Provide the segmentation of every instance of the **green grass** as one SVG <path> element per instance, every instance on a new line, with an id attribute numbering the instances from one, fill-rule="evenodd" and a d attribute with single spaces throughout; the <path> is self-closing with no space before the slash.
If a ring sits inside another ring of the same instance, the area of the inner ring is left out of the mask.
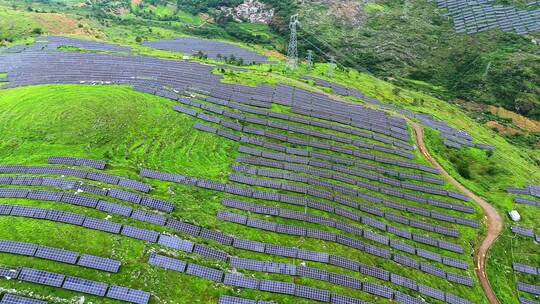
<path id="1" fill-rule="evenodd" d="M 28 38 L 33 35 L 32 32 L 35 29 L 40 27 L 38 23 L 29 16 L 26 12 L 16 11 L 0 6 L 0 47 L 2 44 L 21 43 L 26 43 L 30 41 Z"/>

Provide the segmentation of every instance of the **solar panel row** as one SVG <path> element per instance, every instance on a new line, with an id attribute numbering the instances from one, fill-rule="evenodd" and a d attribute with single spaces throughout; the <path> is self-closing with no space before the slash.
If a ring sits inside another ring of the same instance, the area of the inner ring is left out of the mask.
<path id="1" fill-rule="evenodd" d="M 367 147 L 392 154 L 408 157 L 410 158 L 411 154 L 403 151 L 358 140 L 353 141 L 348 138 L 336 135 L 332 135 L 325 133 L 279 122 L 272 120 L 262 119 L 257 117 L 241 114 L 241 117 L 235 116 L 237 120 L 274 128 L 297 133 L 303 134 L 347 144 L 351 144 L 358 147 L 365 148 Z M 229 114 L 226 112 L 217 110 L 217 108 L 205 104 L 197 103 L 181 98 L 179 101 L 216 113 L 223 114 Z M 260 113 L 262 111 L 256 110 L 251 110 L 249 107 L 227 102 L 225 106 L 233 107 L 239 110 L 243 113 L 248 112 L 256 112 Z M 263 135 L 265 134 L 264 130 L 246 127 L 244 132 L 253 133 Z M 202 113 L 197 115 L 200 118 L 220 124 L 223 120 L 216 117 L 210 120 L 206 117 L 200 117 Z M 386 138 L 378 136 L 368 136 L 372 139 L 378 139 L 383 142 Z M 392 144 L 392 139 L 384 142 Z M 193 111 L 192 113 L 183 112 L 187 114 L 193 115 Z M 320 146 L 323 143 L 316 143 Z"/>
<path id="2" fill-rule="evenodd" d="M 62 274 L 30 268 L 22 268 L 18 270 L 10 272 L 17 275 L 12 277 L 13 278 L 28 282 L 66 289 L 75 291 L 119 300 L 139 304 L 147 304 L 150 298 L 150 293 L 144 291 L 112 285 L 100 282 L 92 281 L 77 277 L 70 276 L 66 276 Z M 5 271 L 0 273 L 3 277 Z M 17 303 L 21 302 L 13 302 Z"/>
<path id="3" fill-rule="evenodd" d="M 314 229 L 310 229 L 311 233 L 307 234 L 304 228 L 304 234 L 299 234 L 302 236 L 330 240 L 355 249 L 386 259 L 391 259 L 396 263 L 417 269 L 429 274 L 446 279 L 451 282 L 472 286 L 472 278 L 463 276 L 451 272 L 447 272 L 440 268 L 429 264 L 422 263 L 407 257 L 402 256 L 408 259 L 408 263 L 396 258 L 396 254 L 391 254 L 388 250 L 365 243 L 359 240 L 325 231 Z M 360 263 L 342 257 L 334 256 L 328 256 L 322 261 L 312 257 L 306 254 L 305 259 L 319 261 L 348 269 L 356 270 L 365 269 L 360 267 Z M 289 225 L 276 224 L 272 222 L 248 217 L 245 225 L 265 230 L 281 233 L 292 234 L 287 232 L 283 232 L 278 229 L 278 225 L 285 226 Z M 442 263 L 442 259 L 440 255 L 420 248 L 416 248 L 416 254 L 421 257 L 434 261 Z M 381 279 L 389 280 L 389 274 L 383 275 L 382 270 L 376 269 L 368 273 L 365 273 Z M 285 248 L 281 248 L 277 255 L 287 254 L 286 256 L 298 257 L 298 249 L 293 253 L 288 254 L 284 253 Z M 334 234 L 333 238 L 319 236 L 326 233 Z M 404 249 L 398 246 L 392 246 L 399 250 Z M 415 255 L 415 251 L 410 252 L 407 250 L 402 250 Z M 264 251 L 268 253 L 273 253 L 266 250 Z M 263 268 L 262 264 L 259 268 Z"/>
<path id="4" fill-rule="evenodd" d="M 404 243 L 393 240 L 383 235 L 338 221 L 320 216 L 316 216 L 305 212 L 299 212 L 287 209 L 245 202 L 240 200 L 229 198 L 225 198 L 221 201 L 224 206 L 256 213 L 276 216 L 304 221 L 336 228 L 343 231 L 348 232 L 378 243 L 385 245 L 389 245 L 393 248 L 417 255 L 433 261 L 442 262 L 442 258 L 439 254 Z M 317 238 L 325 240 L 336 241 L 336 233 L 315 229 L 293 230 L 297 227 L 288 228 L 286 225 L 274 226 L 262 220 L 258 226 L 253 226 L 264 229 L 294 235 L 300 235 Z M 220 214 L 219 218 L 241 224 L 249 225 L 248 218 L 244 216 L 230 212 Z M 399 236 L 398 228 L 387 230 Z M 445 243 L 452 244 L 445 241 L 440 241 Z M 240 217 L 243 220 L 237 221 Z M 298 234 L 296 231 L 302 231 Z M 412 236 L 417 234 L 408 234 Z"/>
<path id="5" fill-rule="evenodd" d="M 70 176 L 83 179 L 89 179 L 106 183 L 114 184 L 142 192 L 150 192 L 151 186 L 147 184 L 101 172 L 96 172 L 84 170 L 52 166 L 33 166 L 11 165 L 0 165 L 0 174 L 4 174 L 8 173 L 13 174 L 36 174 L 59 175 Z"/>
<path id="6" fill-rule="evenodd" d="M 60 164 L 78 166 L 82 166 L 89 167 L 102 170 L 105 169 L 106 163 L 105 161 L 85 158 L 68 157 L 62 156 L 49 156 L 48 159 L 48 163 L 51 164 Z"/>
<path id="7" fill-rule="evenodd" d="M 146 196 L 142 196 L 136 193 L 126 191 L 118 189 L 111 189 L 99 188 L 81 184 L 83 183 L 68 180 L 53 178 L 45 178 L 29 176 L 4 176 L 0 178 L 0 184 L 55 187 L 65 189 L 72 189 L 77 191 L 77 194 L 57 192 L 53 192 L 42 190 L 32 190 L 27 194 L 29 198 L 41 199 L 55 201 L 61 201 L 88 207 L 95 208 L 99 200 L 87 197 L 79 193 L 88 192 L 103 196 L 107 196 L 132 203 L 142 205 L 162 211 L 169 212 L 173 210 L 174 206 L 171 202 L 161 200 Z M 8 195 L 23 195 L 16 188 L 13 193 L 9 188 L 2 188 L 0 195 L 2 197 L 11 197 Z M 113 211 L 122 212 L 127 212 L 127 210 L 122 210 L 123 206 L 117 206 L 109 205 Z"/>
<path id="8" fill-rule="evenodd" d="M 152 253 L 149 260 L 150 264 L 168 269 L 172 269 L 192 275 L 238 287 L 291 295 L 328 303 L 363 303 L 356 299 L 347 297 L 342 295 L 332 294 L 325 290 L 304 286 L 286 282 L 262 279 L 249 278 L 239 274 L 225 273 L 219 270 L 167 257 Z M 391 299 L 395 299 L 396 291 L 387 287 L 374 283 L 358 281 L 356 284 L 350 284 L 356 279 L 342 275 L 333 273 L 327 276 L 329 282 L 334 283 L 362 290 L 369 293 Z M 246 265 L 246 261 L 241 262 L 236 262 L 241 265 Z M 443 302 L 445 299 L 445 294 L 443 293 Z M 435 289 L 430 289 L 432 294 Z M 468 302 L 464 299 L 462 299 L 464 303 Z M 431 293 L 426 291 L 425 295 Z"/>

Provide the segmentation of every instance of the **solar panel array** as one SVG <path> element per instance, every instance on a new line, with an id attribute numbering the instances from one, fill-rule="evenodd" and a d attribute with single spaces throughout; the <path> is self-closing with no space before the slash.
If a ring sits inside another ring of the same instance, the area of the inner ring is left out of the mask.
<path id="1" fill-rule="evenodd" d="M 86 267 L 116 273 L 120 266 L 120 262 L 111 259 L 88 255 L 81 255 L 75 252 L 51 247 L 42 246 L 34 244 L 7 240 L 0 240 L 0 252 L 15 254 L 19 255 L 32 256 L 55 261 L 71 264 L 75 264 Z"/>
<path id="2" fill-rule="evenodd" d="M 356 89 L 350 88 L 322 79 L 306 75 L 302 75 L 301 77 L 307 80 L 312 80 L 318 85 L 332 88 L 333 92 L 340 95 L 354 97 L 373 104 L 387 108 L 393 109 L 410 118 L 416 118 L 424 125 L 439 130 L 444 139 L 444 144 L 450 147 L 456 148 L 460 148 L 464 146 L 473 147 L 485 150 L 492 150 L 495 148 L 489 145 L 478 143 L 472 143 L 473 139 L 467 131 L 451 127 L 446 123 L 437 119 L 430 115 L 422 113 L 417 113 L 404 109 L 392 104 L 382 102 L 374 98 L 366 96 Z"/>
<path id="3" fill-rule="evenodd" d="M 270 304 L 275 302 L 271 302 L 260 300 L 253 300 L 237 297 L 230 296 L 224 295 L 226 296 L 221 296 L 219 299 L 218 304 Z"/>
<path id="4" fill-rule="evenodd" d="M 126 216 L 130 216 L 133 211 L 131 207 L 120 205 L 113 203 L 86 196 L 84 192 L 105 196 L 128 202 L 145 206 L 154 209 L 167 212 L 171 212 L 174 208 L 174 204 L 170 202 L 118 189 L 114 189 L 100 188 L 83 184 L 77 181 L 56 178 L 27 176 L 0 176 L 0 184 L 7 185 L 44 186 L 58 188 L 76 190 L 76 194 L 55 191 L 14 188 L 4 188 L 0 189 L 0 197 L 9 198 L 26 198 L 52 201 L 56 201 L 93 208 Z M 148 213 L 144 215 L 146 221 L 160 221 L 159 216 Z M 132 216 L 143 216 L 139 211 Z"/>
<path id="5" fill-rule="evenodd" d="M 219 211 L 219 217 L 234 222 L 297 236 L 314 237 L 331 240 L 436 276 L 442 276 L 438 267 L 390 252 L 396 250 L 419 255 L 423 259 L 463 269 L 467 268 L 466 262 L 437 254 L 408 244 L 413 241 L 457 252 L 462 250 L 459 245 L 418 234 L 414 234 L 386 224 L 386 220 L 453 237 L 459 237 L 457 229 L 431 224 L 384 211 L 368 204 L 361 204 L 344 196 L 350 195 L 393 209 L 451 223 L 477 227 L 478 223 L 471 220 L 381 198 L 330 181 L 345 182 L 385 196 L 392 196 L 418 203 L 468 213 L 474 212 L 465 205 L 432 199 L 434 195 L 446 196 L 453 200 L 469 200 L 457 192 L 402 181 L 406 179 L 439 185 L 443 180 L 431 174 L 439 174 L 434 168 L 398 158 L 412 158 L 410 140 L 405 121 L 367 107 L 338 102 L 323 95 L 285 85 L 248 87 L 236 85 L 219 84 L 220 76 L 211 74 L 209 68 L 198 64 L 140 57 L 103 54 L 75 54 L 67 51 L 60 58 L 53 53 L 47 54 L 34 51 L 15 54 L 0 55 L 0 70 L 6 66 L 10 76 L 10 86 L 43 83 L 131 84 L 141 91 L 183 102 L 174 109 L 206 121 L 208 125 L 198 124 L 194 127 L 244 143 L 240 151 L 243 159 L 257 159 L 262 163 L 276 162 L 283 167 L 274 169 L 292 171 L 285 175 L 277 171 L 244 166 L 243 173 L 260 175 L 269 179 L 236 176 L 250 185 L 279 189 L 277 193 L 253 188 L 149 170 L 141 170 L 141 176 L 161 179 L 252 198 L 283 202 L 335 213 L 366 225 L 406 239 L 402 242 L 374 232 L 336 221 L 332 224 L 341 231 L 365 238 L 366 242 L 344 235 L 333 234 L 323 230 L 275 223 L 228 212 Z M 89 200 L 69 194 L 66 201 L 167 227 L 177 231 L 241 249 L 329 264 L 346 269 L 355 269 L 365 275 L 394 284 L 390 272 L 326 253 L 242 239 L 171 218 L 99 200 Z M 0 205 L 0 214 L 58 220 L 151 242 L 211 259 L 229 262 L 235 258 L 222 251 L 154 231 L 57 211 Z M 330 303 L 347 303 L 347 299 L 324 291 L 273 281 L 264 281 L 227 274 L 201 265 L 184 264 L 161 258 L 155 262 L 217 282 L 229 282 L 247 288 L 262 286 L 263 290 L 288 294 Z M 342 275 L 326 273 L 327 282 L 346 284 L 375 295 L 408 303 L 417 299 L 377 284 L 362 284 Z M 79 184 L 89 192 L 147 206 L 159 204 L 158 200 L 121 190 L 99 189 Z M 295 265 L 264 261 L 262 271 L 287 275 L 325 276 L 321 269 L 312 268 L 308 270 Z M 417 292 L 451 303 L 456 302 L 454 295 L 426 286 L 421 288 L 405 278 L 398 282 Z M 79 177 L 130 187 L 132 182 L 98 172 L 82 173 L 69 171 Z M 9 188 L 5 193 L 14 197 L 63 199 L 64 195 Z M 443 271 L 442 275 L 451 283 L 470 285 L 470 278 Z M 378 220 L 323 201 L 330 200 L 385 219 Z M 270 110 L 273 103 L 291 106 L 294 114 L 284 114 Z M 39 184 L 39 179 L 18 178 L 16 184 L 30 186 Z M 277 215 L 295 220 L 297 214 L 279 211 Z M 314 220 L 323 225 L 333 222 L 327 218 L 319 217 Z M 414 192 L 425 192 L 430 198 L 423 198 Z M 389 245 L 391 251 L 371 243 Z M 303 196 L 287 195 L 285 191 L 299 193 Z M 342 134 L 355 136 L 363 139 L 353 140 Z M 163 74 L 164 70 L 176 76 L 171 78 Z M 181 97 L 183 90 L 193 98 Z M 261 208 L 265 212 L 273 213 L 275 209 Z M 306 141 L 306 135 L 318 139 Z M 267 149 L 253 149 L 253 144 Z M 26 172 L 16 174 L 51 174 Z M 397 157 L 381 157 L 386 153 Z M 313 200 L 304 194 L 322 199 Z M 215 123 L 227 129 L 216 128 Z"/>
<path id="6" fill-rule="evenodd" d="M 170 40 L 147 41 L 143 43 L 143 45 L 157 49 L 180 52 L 194 55 L 200 52 L 213 59 L 224 59 L 233 56 L 238 59 L 242 59 L 244 63 L 248 64 L 255 63 L 263 63 L 268 62 L 268 58 L 255 52 L 231 43 L 223 42 L 192 37 L 180 37 Z"/>
<path id="7" fill-rule="evenodd" d="M 107 173 L 91 171 L 55 166 L 35 166 L 13 165 L 0 165 L 0 174 L 12 174 L 53 175 L 61 175 L 90 180 L 111 184 L 117 185 L 139 191 L 144 192 L 149 192 L 152 186 L 141 182 L 112 175 Z"/>
<path id="8" fill-rule="evenodd" d="M 11 294 L 4 294 L 0 301 L 0 304 L 47 304 L 47 301 L 40 300 L 24 297 L 19 296 Z"/>
<path id="9" fill-rule="evenodd" d="M 47 43 L 43 45 L 43 49 L 48 50 L 54 50 L 62 46 L 76 47 L 79 48 L 96 51 L 126 52 L 130 52 L 132 48 L 128 47 L 119 45 L 106 42 L 87 40 L 69 37 L 59 36 L 42 36 L 35 39 L 38 41 L 43 41 Z"/>
<path id="10" fill-rule="evenodd" d="M 540 186 L 528 184 L 522 188 L 514 187 L 509 187 L 505 189 L 508 193 L 520 195 L 514 197 L 514 202 L 518 204 L 528 205 L 531 206 L 540 207 L 540 200 L 534 199 L 536 198 L 540 198 Z M 528 196 L 532 196 L 534 198 L 527 197 Z"/>
<path id="11" fill-rule="evenodd" d="M 150 297 L 150 293 L 140 290 L 117 286 L 72 276 L 67 276 L 59 273 L 51 272 L 30 268 L 11 269 L 3 267 L 0 271 L 0 277 L 7 277 L 33 283 L 61 288 L 74 291 L 95 295 L 102 296 L 123 301 L 140 304 L 148 304 Z M 8 300 L 13 299 L 11 302 L 4 302 L 5 295 L 1 303 L 26 303 L 30 304 L 47 303 L 42 301 L 35 302 L 16 299 L 8 296 Z"/>
<path id="12" fill-rule="evenodd" d="M 478 0 L 473 2 L 462 0 L 437 0 L 437 6 L 448 9 L 448 13 L 444 14 L 453 18 L 455 30 L 459 33 L 465 33 L 469 34 L 476 33 L 498 28 L 506 32 L 514 32 L 520 35 L 525 35 L 531 32 L 540 30 L 540 9 L 528 10 L 520 10 L 508 5 L 496 5 L 493 1 L 485 0 Z"/>
<path id="13" fill-rule="evenodd" d="M 240 274 L 224 273 L 218 270 L 153 253 L 152 253 L 149 259 L 150 264 L 164 268 L 174 270 L 207 279 L 216 281 L 219 278 L 218 282 L 237 287 L 266 291 L 274 293 L 286 294 L 323 302 L 332 303 L 363 303 L 358 299 L 352 298 L 337 294 L 333 294 L 328 291 L 292 283 L 262 279 L 264 280 L 246 277 Z M 401 303 L 410 303 L 400 301 L 407 296 L 390 288 L 374 283 L 359 281 L 356 279 L 339 274 L 327 273 L 326 278 L 329 282 L 359 289 L 372 294 L 388 298 L 397 300 Z M 255 301 L 229 297 L 225 297 L 219 302 L 228 303 L 262 303 Z M 247 265 L 248 260 L 243 258 L 243 262 L 239 261 L 235 262 L 236 267 L 242 266 L 261 271 L 269 268 L 262 263 L 259 268 Z M 314 279 L 314 276 L 307 275 L 308 270 L 302 270 L 301 276 L 305 275 Z M 435 293 L 436 289 L 432 288 L 423 294 Z M 446 300 L 446 294 L 442 293 L 442 300 Z M 456 299 L 455 296 L 450 295 L 448 299 Z M 465 299 L 460 299 L 463 303 L 467 303 Z M 417 299 L 409 296 L 408 300 Z"/>
<path id="14" fill-rule="evenodd" d="M 321 262 L 325 262 L 326 258 L 321 260 L 320 253 L 316 252 L 311 252 L 300 249 L 283 247 L 283 246 L 259 243 L 247 240 L 234 239 L 232 246 L 254 251 L 261 251 L 269 254 L 273 254 L 291 257 L 298 257 Z M 200 245 L 194 246 L 187 241 L 164 235 L 160 235 L 158 243 L 173 248 L 191 252 L 192 249 L 193 252 L 204 256 L 203 252 L 198 252 L 193 249 Z M 9 213 L 3 212 L 4 215 L 10 214 L 12 215 L 33 217 L 36 213 L 40 218 L 47 219 L 51 218 L 46 214 L 51 211 L 60 217 L 64 212 L 55 212 L 51 210 L 29 207 L 23 207 L 17 209 L 25 209 L 26 212 Z M 179 221 L 170 219 L 169 221 L 172 225 L 166 224 L 170 227 L 186 233 L 192 234 L 193 228 L 188 230 L 178 225 Z M 296 272 L 291 272 L 294 267 L 290 266 L 284 268 L 274 264 L 265 268 L 265 270 L 280 269 L 281 274 L 284 271 L 291 274 Z M 205 274 L 208 278 L 218 280 L 217 274 L 211 271 Z M 207 271 L 204 269 L 200 270 L 192 269 L 193 273 Z M 1 205 L 2 209 L 6 210 L 9 205 Z M 201 228 L 192 235 L 199 235 Z M 365 274 L 377 276 L 375 269 L 375 274 L 370 273 Z M 225 261 L 229 258 L 225 255 Z M 206 256 L 212 258 L 217 258 L 213 256 Z M 261 245 L 262 250 L 258 249 Z"/>
<path id="15" fill-rule="evenodd" d="M 84 166 L 102 170 L 105 169 L 106 163 L 105 161 L 85 158 L 68 157 L 62 156 L 49 156 L 48 159 L 48 163 L 51 164 L 61 164 L 77 166 Z"/>

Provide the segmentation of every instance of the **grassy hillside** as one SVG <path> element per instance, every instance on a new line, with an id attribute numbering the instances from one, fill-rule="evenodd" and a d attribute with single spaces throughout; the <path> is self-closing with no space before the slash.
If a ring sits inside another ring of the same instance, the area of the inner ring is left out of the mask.
<path id="1" fill-rule="evenodd" d="M 236 152 L 237 143 L 191 129 L 194 119 L 171 110 L 172 101 L 136 92 L 127 87 L 68 85 L 33 86 L 0 91 L 0 118 L 4 123 L 0 127 L 0 163 L 38 165 L 46 163 L 47 156 L 56 154 L 89 157 L 107 160 L 109 164 L 108 173 L 137 179 L 137 168 L 146 167 L 225 182 Z M 157 251 L 209 266 L 227 269 L 222 263 L 197 257 L 133 239 L 68 225 L 30 219 L 1 217 L 0 222 L 0 238 L 58 247 L 120 260 L 122 264 L 119 274 L 111 274 L 34 258 L 24 258 L 16 255 L 0 254 L 2 265 L 33 267 L 129 287 L 152 291 L 156 303 L 215 303 L 219 294 L 233 294 L 247 297 L 276 300 L 280 303 L 309 303 L 305 300 L 273 294 L 234 289 L 189 276 L 150 267 L 146 263 L 149 253 Z M 176 208 L 172 215 L 195 224 L 254 240 L 328 252 L 358 260 L 410 277 L 426 284 L 446 290 L 481 303 L 483 299 L 478 286 L 472 289 L 458 285 L 450 287 L 445 282 L 377 258 L 341 245 L 313 239 L 305 239 L 274 233 L 261 233 L 257 230 L 219 221 L 214 215 L 221 206 L 222 193 L 181 185 L 150 181 L 156 188 L 150 195 L 176 203 Z M 91 209 L 45 201 L 1 199 L 0 203 L 40 207 L 74 212 L 149 229 L 172 232 L 166 228 Z M 74 299 L 77 293 L 15 281 L 0 280 L 0 289 L 15 288 L 19 293 L 48 298 L 55 304 L 67 299 Z M 319 281 L 282 275 L 246 272 L 256 277 L 291 281 L 365 299 L 377 303 L 389 303 L 385 300 L 369 297 L 365 293 Z M 190 238 L 237 256 L 292 263 L 299 262 L 293 259 L 264 255 L 225 246 L 195 238 Z M 472 228 L 459 228 L 463 236 L 459 242 L 464 244 L 476 236 Z M 333 272 L 352 274 L 337 267 L 318 263 L 309 263 Z M 117 303 L 112 301 L 85 296 L 87 300 L 102 303 Z M 356 273 L 356 277 L 373 281 L 378 281 Z M 281 223 L 297 223 L 293 220 L 280 219 Z M 100 184 L 87 181 L 91 186 Z"/>
<path id="2" fill-rule="evenodd" d="M 499 210 L 505 221 L 505 227 L 502 235 L 492 249 L 488 261 L 488 274 L 494 289 L 503 303 L 518 303 L 516 287 L 517 278 L 511 268 L 512 261 L 520 261 L 534 265 L 538 263 L 536 252 L 537 245 L 528 238 L 516 238 L 509 230 L 512 224 L 505 215 L 512 209 L 518 210 L 523 217 L 523 222 L 517 224 L 527 227 L 534 227 L 538 231 L 538 219 L 540 212 L 537 208 L 512 203 L 512 196 L 506 193 L 505 188 L 512 185 L 521 187 L 527 183 L 540 184 L 540 150 L 526 145 L 516 145 L 510 140 L 491 130 L 471 116 L 469 112 L 441 100 L 417 91 L 401 88 L 366 74 L 353 71 L 341 71 L 337 70 L 331 80 L 358 89 L 368 96 L 418 112 L 430 114 L 437 118 L 447 122 L 452 126 L 467 130 L 477 141 L 497 147 L 493 153 L 471 148 L 458 150 L 446 147 L 437 131 L 427 128 L 426 133 L 426 144 L 439 163 L 455 178 L 469 189 L 486 199 Z M 326 65 L 317 65 L 314 70 L 301 70 L 294 74 L 281 74 L 280 70 L 274 67 L 273 73 L 269 73 L 262 67 L 258 73 L 227 72 L 225 79 L 231 82 L 238 82 L 253 85 L 257 83 L 275 83 L 286 79 L 284 75 L 288 77 L 306 74 L 324 78 L 327 70 Z M 319 88 L 330 93 L 332 91 L 325 88 Z M 473 241 L 473 246 L 479 245 Z"/>

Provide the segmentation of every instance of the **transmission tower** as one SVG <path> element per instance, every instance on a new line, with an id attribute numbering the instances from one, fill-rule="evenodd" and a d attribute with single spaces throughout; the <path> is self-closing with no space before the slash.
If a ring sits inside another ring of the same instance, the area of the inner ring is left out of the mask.
<path id="1" fill-rule="evenodd" d="M 299 25 L 298 14 L 290 16 L 290 22 L 289 26 L 290 30 L 290 39 L 288 47 L 287 58 L 287 69 L 296 69 L 298 64 L 298 59 L 297 36 L 297 26 Z"/>
<path id="2" fill-rule="evenodd" d="M 332 77 L 334 72 L 335 66 L 336 68 L 336 63 L 335 56 L 330 56 L 328 64 L 327 76 L 330 77 Z"/>
<path id="3" fill-rule="evenodd" d="M 308 69 L 312 69 L 313 67 L 313 52 L 312 50 L 308 50 L 308 53 L 306 58 L 307 62 L 307 67 Z"/>

